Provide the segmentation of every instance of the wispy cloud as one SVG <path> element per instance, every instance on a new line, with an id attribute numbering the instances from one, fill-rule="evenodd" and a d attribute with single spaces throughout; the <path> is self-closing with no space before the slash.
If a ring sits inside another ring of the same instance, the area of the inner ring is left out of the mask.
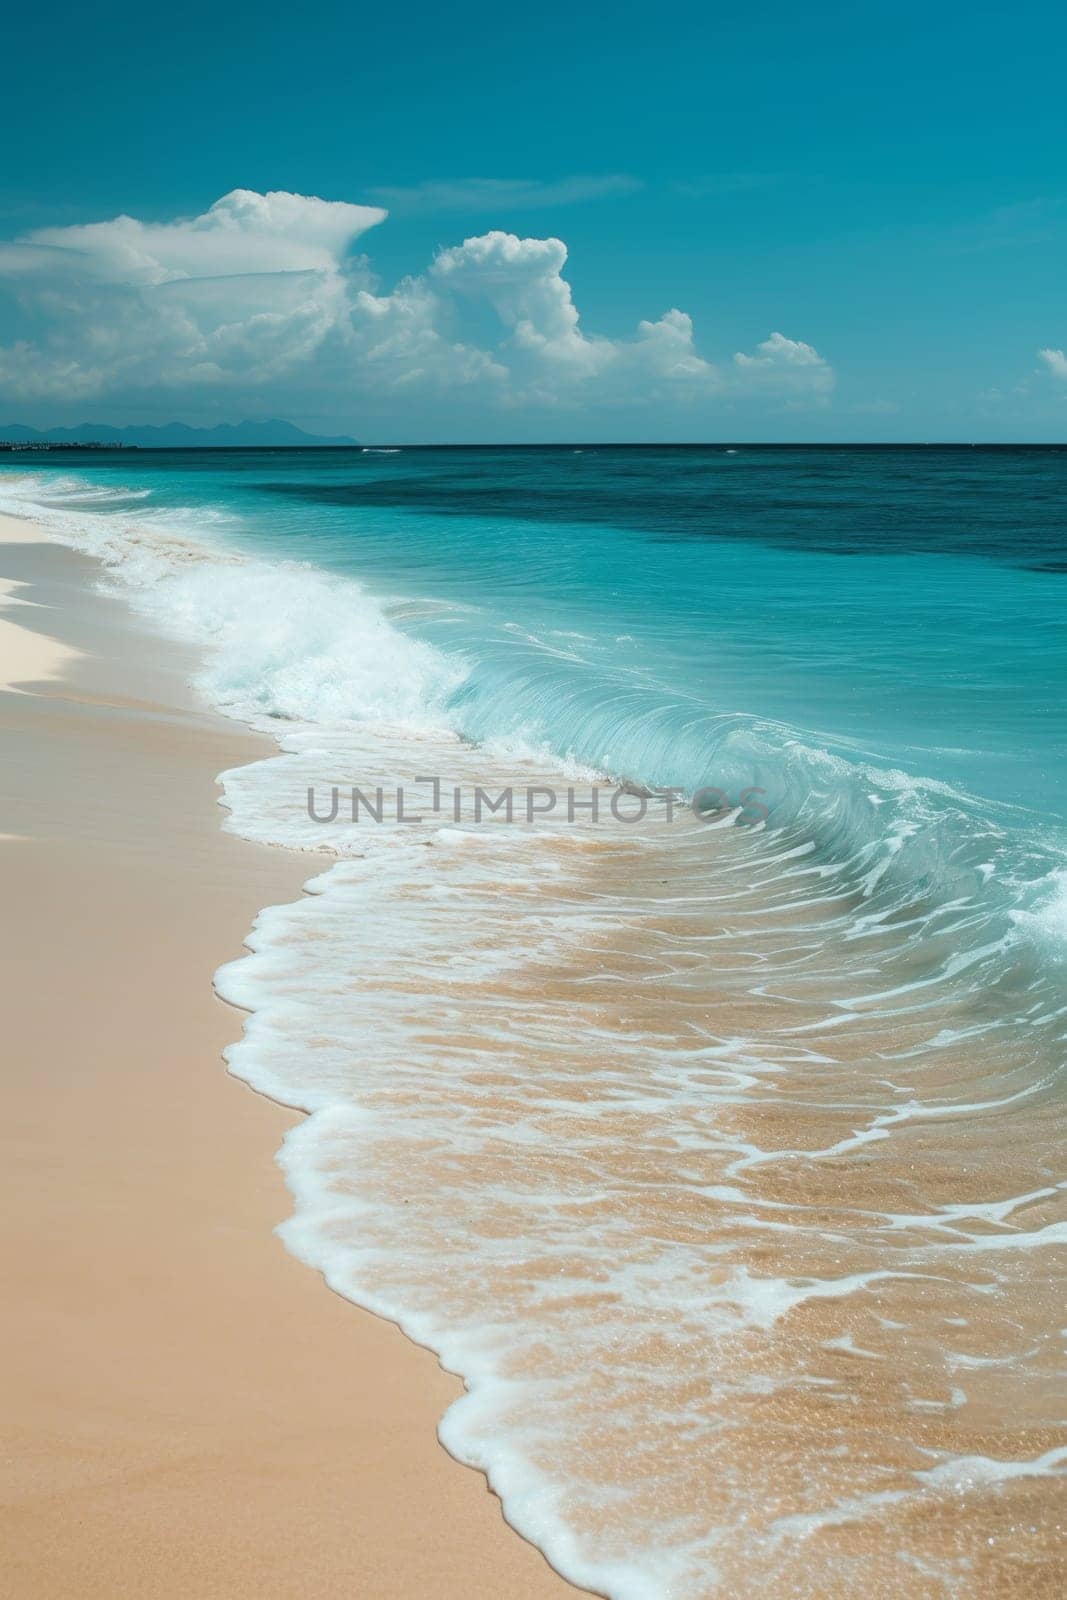
<path id="1" fill-rule="evenodd" d="M 368 191 L 369 198 L 393 212 L 405 214 L 450 211 L 478 212 L 537 209 L 569 205 L 637 192 L 644 186 L 640 179 L 625 174 L 577 175 L 554 180 L 486 178 L 467 178 L 432 180 L 409 186 L 379 186 Z"/>
<path id="2" fill-rule="evenodd" d="M 1067 214 L 1067 204 L 1061 196 L 1041 196 L 998 207 L 968 220 L 951 226 L 945 235 L 944 248 L 950 254 L 970 255 L 998 251 L 1017 251 L 1039 248 L 1062 236 Z"/>

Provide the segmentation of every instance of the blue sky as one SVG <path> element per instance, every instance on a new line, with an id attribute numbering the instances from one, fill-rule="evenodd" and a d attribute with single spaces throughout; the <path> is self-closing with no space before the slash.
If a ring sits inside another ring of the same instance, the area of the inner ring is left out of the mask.
<path id="1" fill-rule="evenodd" d="M 4 32 L 5 53 L 17 68 L 5 85 L 0 220 L 0 247 L 0 421 L 214 421 L 270 412 L 372 438 L 1064 438 L 1067 425 L 1067 209 L 1064 67 L 1067 27 L 1061 7 L 764 5 L 756 14 L 703 6 L 411 7 L 381 15 L 358 7 L 205 6 L 197 0 L 180 15 L 150 25 L 142 8 L 18 10 Z M 213 205 L 236 188 L 388 209 L 385 221 L 363 214 Z M 148 231 L 131 237 L 74 231 L 122 214 Z M 236 229 L 246 248 L 219 255 Z M 207 217 L 179 238 L 176 221 Z M 567 259 L 537 241 L 564 241 Z M 462 253 L 465 239 L 497 241 Z"/>

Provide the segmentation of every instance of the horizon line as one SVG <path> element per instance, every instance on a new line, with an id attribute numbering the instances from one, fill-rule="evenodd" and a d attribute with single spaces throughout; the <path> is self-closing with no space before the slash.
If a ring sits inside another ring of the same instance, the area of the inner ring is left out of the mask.
<path id="1" fill-rule="evenodd" d="M 359 443 L 327 444 L 291 442 L 273 444 L 167 445 L 117 444 L 107 440 L 35 441 L 5 440 L 0 436 L 0 452 L 11 453 L 47 451 L 51 449 L 134 450 L 142 452 L 175 453 L 208 449 L 218 452 L 278 451 L 355 452 L 368 453 L 408 450 L 548 450 L 592 451 L 610 449 L 663 449 L 686 450 L 717 449 L 781 450 L 794 449 L 1013 449 L 1067 450 L 1067 440 L 1013 440 L 911 439 L 889 440 L 752 440 L 729 438 L 696 441 L 660 440 L 425 441 L 389 440 L 372 444 Z M 134 429 L 142 424 L 106 425 L 110 427 Z"/>

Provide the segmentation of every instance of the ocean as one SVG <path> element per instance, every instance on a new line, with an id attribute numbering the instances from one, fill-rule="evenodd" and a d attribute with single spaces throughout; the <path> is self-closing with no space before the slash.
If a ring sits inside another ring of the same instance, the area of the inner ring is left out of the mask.
<path id="1" fill-rule="evenodd" d="M 224 827 L 261 842 L 335 855 L 296 905 L 263 908 L 243 957 L 216 974 L 218 993 L 249 1013 L 229 1069 L 267 1094 L 309 1112 L 279 1154 L 295 1203 L 283 1239 L 343 1295 L 397 1322 L 467 1383 L 440 1427 L 448 1450 L 487 1473 L 511 1522 L 575 1582 L 619 1600 L 762 1596 L 1060 1594 L 1063 1570 L 1063 1336 L 1067 1187 L 1062 1156 L 1067 972 L 1067 448 L 986 447 L 590 447 L 152 451 L 13 456 L 0 470 L 0 510 L 32 516 L 105 563 L 105 581 L 163 631 L 199 647 L 204 698 L 278 741 L 279 755 L 223 775 Z"/>

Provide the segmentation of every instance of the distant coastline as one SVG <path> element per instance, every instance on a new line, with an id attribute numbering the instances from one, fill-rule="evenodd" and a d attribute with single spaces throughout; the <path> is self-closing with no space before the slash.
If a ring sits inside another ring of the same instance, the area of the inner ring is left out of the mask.
<path id="1" fill-rule="evenodd" d="M 36 452 L 98 450 L 117 450 L 140 449 L 140 446 L 120 441 L 79 440 L 75 441 L 52 441 L 48 440 L 30 441 L 16 441 L 0 438 L 0 452 Z"/>
<path id="2" fill-rule="evenodd" d="M 198 427 L 179 422 L 156 425 L 116 426 L 88 421 L 69 427 L 39 429 L 16 422 L 0 423 L 0 448 L 7 450 L 66 448 L 76 449 L 133 448 L 180 449 L 282 447 L 355 447 L 360 442 L 351 437 L 313 434 L 284 419 L 266 418 Z"/>
<path id="3" fill-rule="evenodd" d="M 790 454 L 797 453 L 907 454 L 916 450 L 957 453 L 1064 453 L 1067 449 L 1066 441 L 1004 440 L 972 442 L 948 439 L 908 441 L 851 440 L 760 440 L 732 439 L 636 441 L 628 440 L 566 440 L 462 442 L 401 440 L 369 445 L 345 437 L 321 438 L 293 428 L 290 438 L 235 437 L 243 424 L 203 430 L 178 424 L 182 437 L 96 437 L 73 429 L 42 432 L 13 425 L 0 429 L 0 453 L 67 451 L 136 450 L 158 452 L 264 450 L 357 451 L 371 455 L 416 452 L 531 454 L 558 452 L 573 454 L 620 452 L 668 452 L 693 455 L 703 452 Z M 171 434 L 171 429 L 109 429 L 114 435 Z"/>

